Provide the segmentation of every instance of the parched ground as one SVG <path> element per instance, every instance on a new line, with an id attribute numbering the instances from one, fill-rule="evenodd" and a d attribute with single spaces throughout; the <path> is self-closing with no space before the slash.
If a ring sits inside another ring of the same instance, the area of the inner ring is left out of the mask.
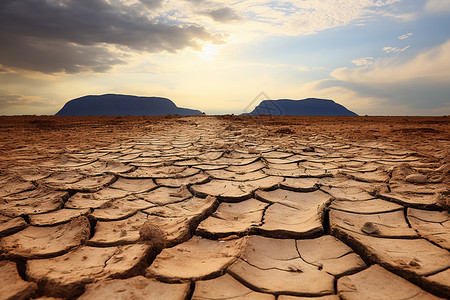
<path id="1" fill-rule="evenodd" d="M 229 115 L 185 117 L 0 117 L 0 299 L 23 299 L 44 297 L 94 299 L 354 299 L 436 299 L 450 297 L 450 155 L 450 117 L 247 117 Z"/>

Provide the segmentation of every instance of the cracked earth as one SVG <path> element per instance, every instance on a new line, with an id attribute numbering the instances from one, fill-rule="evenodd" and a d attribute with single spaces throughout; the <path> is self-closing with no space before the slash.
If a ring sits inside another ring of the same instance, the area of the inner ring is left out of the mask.
<path id="1" fill-rule="evenodd" d="M 12 135 L 1 144 L 0 213 L 0 299 L 59 298 L 100 299 L 272 299 L 284 300 L 307 299 L 436 299 L 450 297 L 450 207 L 449 179 L 450 173 L 448 123 L 444 127 L 444 138 L 408 141 L 418 146 L 413 151 L 403 139 L 396 143 L 369 135 L 364 138 L 342 138 L 342 131 L 299 132 L 285 127 L 262 126 L 260 122 L 233 122 L 233 118 L 200 116 L 157 120 L 151 125 L 115 133 L 115 139 L 109 140 L 98 134 L 86 133 L 84 146 L 57 142 L 60 137 L 36 141 L 30 137 L 19 147 L 7 146 L 18 141 Z M 59 135 L 59 131 L 48 129 L 44 135 Z"/>

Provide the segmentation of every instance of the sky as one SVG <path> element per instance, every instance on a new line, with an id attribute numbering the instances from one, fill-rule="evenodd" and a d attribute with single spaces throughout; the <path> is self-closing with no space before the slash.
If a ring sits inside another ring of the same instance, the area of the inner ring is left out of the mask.
<path id="1" fill-rule="evenodd" d="M 220 114 L 249 112 L 265 97 L 272 99 L 301 99 L 313 97 L 331 99 L 362 115 L 450 115 L 450 0 L 300 0 L 296 1 L 232 0 L 0 0 L 0 115 L 53 115 L 69 100 L 83 96 L 112 93 L 169 98 L 179 106 L 201 110 L 208 114 Z"/>

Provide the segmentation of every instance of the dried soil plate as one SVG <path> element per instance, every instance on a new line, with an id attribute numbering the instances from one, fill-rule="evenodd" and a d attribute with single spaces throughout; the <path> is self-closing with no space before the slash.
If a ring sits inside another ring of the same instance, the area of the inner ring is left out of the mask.
<path id="1" fill-rule="evenodd" d="M 161 178 L 182 178 L 191 176 L 200 173 L 198 169 L 184 167 L 172 166 L 168 166 L 164 167 L 155 168 L 151 167 L 138 167 L 135 171 L 121 175 L 124 177 L 129 178 L 152 178 L 156 179 Z"/>
<path id="2" fill-rule="evenodd" d="M 5 202 L 0 200 L 0 214 L 2 214 L 10 217 L 14 217 L 22 215 L 30 215 L 44 213 L 54 211 L 61 208 L 63 205 L 63 200 L 67 199 L 69 194 L 66 192 L 50 192 L 49 190 L 48 194 L 38 196 L 35 198 L 29 198 L 24 200 L 10 201 Z"/>
<path id="3" fill-rule="evenodd" d="M 28 299 L 36 294 L 37 290 L 37 285 L 32 282 L 27 282 L 22 279 L 19 275 L 17 269 L 16 263 L 9 261 L 0 261 L 0 299 Z"/>
<path id="4" fill-rule="evenodd" d="M 74 297 L 80 295 L 83 291 L 83 286 L 88 283 L 100 280 L 120 278 L 137 275 L 144 265 L 151 252 L 150 246 L 140 244 L 132 245 L 104 248 L 98 248 L 86 246 L 64 255 L 50 259 L 28 260 L 26 274 L 29 279 L 37 282 L 41 290 L 48 296 L 61 297 Z"/>
<path id="5" fill-rule="evenodd" d="M 346 173 L 349 178 L 360 181 L 367 182 L 388 182 L 390 178 L 388 173 L 384 171 L 377 171 L 373 172 L 362 173 L 356 172 L 350 172 Z"/>
<path id="6" fill-rule="evenodd" d="M 123 220 L 115 221 L 101 221 L 97 222 L 95 229 L 95 233 L 93 237 L 87 242 L 88 245 L 95 246 L 114 246 L 127 244 L 134 243 L 138 241 L 140 237 L 140 233 L 139 232 L 143 224 L 147 221 L 148 215 L 141 212 L 139 212 L 134 215 L 130 217 Z"/>
<path id="7" fill-rule="evenodd" d="M 336 228 L 340 228 L 366 235 L 378 237 L 399 238 L 418 238 L 418 236 L 414 229 L 410 228 L 404 217 L 404 212 L 400 210 L 391 212 L 374 214 L 364 214 L 352 213 L 335 210 L 331 210 L 329 214 L 330 226 L 332 231 Z"/>
<path id="8" fill-rule="evenodd" d="M 321 206 L 315 205 L 315 207 L 307 209 L 303 208 L 294 208 L 282 204 L 276 203 L 269 206 L 266 211 L 263 218 L 263 224 L 257 229 L 261 234 L 273 237 L 281 237 L 298 238 L 313 237 L 321 235 L 323 233 L 322 218 L 325 205 Z"/>
<path id="9" fill-rule="evenodd" d="M 49 186 L 53 188 L 62 188 L 67 184 L 71 184 L 81 180 L 84 176 L 81 174 L 75 171 L 62 171 L 60 172 L 56 172 L 41 181 L 44 184 Z"/>
<path id="10" fill-rule="evenodd" d="M 133 193 L 124 190 L 109 188 L 111 187 L 107 187 L 93 193 L 77 193 L 73 196 L 79 197 L 80 196 L 85 199 L 100 200 L 107 200 L 123 198 Z"/>
<path id="11" fill-rule="evenodd" d="M 88 215 L 91 211 L 88 209 L 62 209 L 52 212 L 34 215 L 30 215 L 30 224 L 36 226 L 46 226 L 57 225 L 65 223 L 70 221 L 78 217 Z"/>
<path id="12" fill-rule="evenodd" d="M 187 298 L 190 290 L 190 286 L 188 283 L 178 284 L 169 284 L 160 282 L 140 276 L 136 276 L 128 279 L 118 279 L 90 284 L 86 286 L 86 292 L 80 297 L 77 299 L 84 300 L 95 300 L 99 299 L 118 300 L 131 299 L 136 300 L 159 299 L 182 300 Z"/>
<path id="13" fill-rule="evenodd" d="M 114 175 L 103 175 L 99 176 L 88 177 L 73 183 L 69 183 L 54 185 L 49 185 L 61 190 L 69 190 L 83 192 L 94 192 L 99 190 L 104 187 L 110 183 L 115 179 Z"/>
<path id="14" fill-rule="evenodd" d="M 281 187 L 288 190 L 304 192 L 309 192 L 317 190 L 319 187 L 318 183 L 318 179 L 314 178 L 287 178 L 282 182 L 280 183 Z"/>
<path id="15" fill-rule="evenodd" d="M 342 299 L 349 300 L 371 299 L 400 300 L 406 299 L 417 300 L 428 299 L 433 300 L 438 298 L 424 291 L 420 288 L 411 283 L 405 279 L 398 276 L 390 272 L 378 265 L 374 265 L 365 270 L 353 275 L 343 277 L 339 279 L 338 278 L 337 287 L 339 295 Z"/>
<path id="16" fill-rule="evenodd" d="M 247 165 L 233 165 L 226 168 L 227 171 L 234 172 L 238 174 L 243 174 L 260 170 L 267 166 L 261 161 L 259 160 Z"/>
<path id="17" fill-rule="evenodd" d="M 273 203 L 277 203 L 294 208 L 308 210 L 317 207 L 321 207 L 331 201 L 331 197 L 327 194 L 321 191 L 307 192 L 297 192 L 281 189 L 270 191 L 256 191 L 255 194 L 256 198 L 260 199 L 266 202 Z"/>
<path id="18" fill-rule="evenodd" d="M 124 199 L 120 199 L 116 200 L 113 200 L 104 204 L 102 207 L 95 209 L 91 214 L 91 216 L 98 220 L 108 221 L 119 220 L 127 218 L 135 214 L 139 208 L 131 205 Z M 144 201 L 147 206 L 147 208 L 153 204 Z"/>
<path id="19" fill-rule="evenodd" d="M 296 250 L 295 240 L 277 239 L 270 239 L 256 236 L 252 236 L 249 240 L 240 257 L 235 263 L 228 268 L 228 273 L 254 290 L 267 293 L 278 294 L 285 294 L 307 296 L 318 296 L 334 293 L 333 282 L 335 278 L 324 271 L 320 271 L 317 267 L 303 261 Z"/>
<path id="20" fill-rule="evenodd" d="M 119 179 L 111 185 L 109 187 L 111 188 L 118 189 L 126 191 L 130 193 L 140 193 L 149 191 L 157 187 L 155 183 L 154 183 L 152 179 L 131 179 L 120 177 L 119 178 Z"/>
<path id="21" fill-rule="evenodd" d="M 275 169 L 271 168 L 269 169 L 265 169 L 263 170 L 266 174 L 274 176 L 278 176 L 294 178 L 320 178 L 324 177 L 333 176 L 330 174 L 323 170 L 309 170 L 301 169 L 287 170 Z"/>
<path id="22" fill-rule="evenodd" d="M 214 279 L 202 281 L 197 281 L 195 286 L 195 290 L 192 299 L 195 300 L 225 300 L 229 299 L 254 300 L 275 300 L 275 295 L 259 293 L 252 290 L 243 285 L 238 281 L 231 276 L 227 274 L 225 275 Z"/>
<path id="23" fill-rule="evenodd" d="M 35 189 L 26 191 L 19 193 L 6 196 L 0 198 L 6 201 L 6 202 L 20 200 L 26 200 L 30 198 L 38 199 L 43 200 L 41 199 L 51 198 L 53 197 L 55 193 L 60 194 L 63 192 L 57 192 L 53 189 L 40 187 L 40 188 Z"/>
<path id="24" fill-rule="evenodd" d="M 180 187 L 184 185 L 188 185 L 199 184 L 207 182 L 209 180 L 209 176 L 203 173 L 200 173 L 195 175 L 183 178 L 178 178 L 156 179 L 156 183 L 160 186 L 173 187 Z"/>
<path id="25" fill-rule="evenodd" d="M 214 161 L 220 158 L 223 154 L 223 152 L 219 151 L 209 151 L 211 152 L 206 152 L 202 154 L 197 156 L 198 159 L 201 160 L 208 162 L 210 161 Z"/>
<path id="26" fill-rule="evenodd" d="M 177 188 L 160 187 L 154 190 L 144 193 L 137 194 L 136 196 L 149 202 L 154 204 L 161 205 L 166 205 L 172 203 L 179 202 L 192 197 L 192 195 L 187 188 L 183 186 L 182 188 Z"/>
<path id="27" fill-rule="evenodd" d="M 0 223 L 0 238 L 14 233 L 23 229 L 27 227 L 28 225 L 23 218 L 19 217 L 15 217 L 17 218 L 7 218 L 8 220 L 4 222 Z"/>
<path id="28" fill-rule="evenodd" d="M 117 174 L 130 172 L 134 169 L 132 166 L 126 165 L 118 160 L 127 160 L 122 156 L 116 160 L 105 160 L 97 161 L 93 163 L 77 168 L 81 172 L 86 173 L 92 175 L 99 175 L 109 173 Z"/>
<path id="29" fill-rule="evenodd" d="M 408 208 L 408 219 L 412 227 L 423 237 L 449 250 L 450 250 L 450 216 L 448 211 L 430 211 Z"/>
<path id="30" fill-rule="evenodd" d="M 372 200 L 359 201 L 347 200 L 336 200 L 331 203 L 330 208 L 334 210 L 337 210 L 362 214 L 374 214 L 394 211 L 403 210 L 403 206 L 394 203 L 379 199 L 374 199 Z"/>
<path id="31" fill-rule="evenodd" d="M 300 168 L 298 164 L 299 163 L 288 162 L 290 163 L 282 163 L 278 164 L 274 163 L 268 163 L 267 167 L 269 171 L 270 170 L 279 170 L 283 171 L 287 170 L 289 171 L 304 170 L 304 168 Z"/>
<path id="32" fill-rule="evenodd" d="M 445 270 L 444 270 L 435 274 L 424 277 L 422 279 L 427 287 L 435 293 L 445 298 L 450 298 L 450 268 Z"/>
<path id="33" fill-rule="evenodd" d="M 67 252 L 71 249 L 84 243 L 89 238 L 90 230 L 90 224 L 86 217 L 80 217 L 68 223 L 50 227 L 37 227 L 31 226 L 15 234 L 3 238 L 0 242 L 0 253 L 4 256 L 8 257 L 35 258 L 40 258 L 56 256 Z"/>
<path id="34" fill-rule="evenodd" d="M 328 273 L 335 276 L 341 276 L 347 274 L 356 272 L 365 269 L 366 265 L 358 255 L 354 253 L 352 249 L 345 244 L 334 237 L 329 235 L 326 235 L 315 239 L 301 240 L 297 240 L 297 248 L 303 260 L 308 263 L 318 266 Z"/>
<path id="35" fill-rule="evenodd" d="M 341 300 L 341 298 L 339 296 L 335 295 L 329 295 L 317 297 L 309 297 L 293 296 L 285 295 L 282 295 L 278 296 L 277 300 Z"/>
<path id="36" fill-rule="evenodd" d="M 153 225 L 160 229 L 164 232 L 164 247 L 172 247 L 183 242 L 185 242 L 191 238 L 191 232 L 193 232 L 200 221 L 204 217 L 201 213 L 199 215 L 183 217 L 163 217 L 152 215 L 148 215 L 148 222 Z"/>
<path id="37" fill-rule="evenodd" d="M 346 200 L 361 201 L 372 199 L 376 198 L 375 197 L 371 195 L 366 191 L 362 189 L 355 187 L 341 188 L 343 187 L 335 187 L 331 188 L 327 187 L 322 187 L 321 189 L 326 192 L 328 193 L 334 198 Z"/>
<path id="38" fill-rule="evenodd" d="M 258 158 L 259 157 L 243 158 L 238 158 L 224 157 L 224 156 L 214 161 L 217 164 L 222 164 L 230 166 L 247 166 L 255 162 Z"/>
<path id="39" fill-rule="evenodd" d="M 246 183 L 224 180 L 215 180 L 215 179 L 205 184 L 192 186 L 192 191 L 196 194 L 200 196 L 205 196 L 209 195 L 217 197 L 221 199 L 232 200 L 241 200 L 249 198 L 253 191 L 253 187 L 245 184 Z"/>
<path id="40" fill-rule="evenodd" d="M 244 243 L 244 239 L 225 241 L 214 241 L 194 236 L 188 241 L 171 248 L 164 249 L 147 269 L 146 274 L 147 277 L 155 277 L 170 282 L 177 282 L 185 280 L 191 280 L 208 279 L 223 273 L 226 268 L 235 261 L 239 255 Z"/>
<path id="41" fill-rule="evenodd" d="M 373 262 L 377 263 L 397 274 L 420 283 L 420 277 L 433 274 L 450 267 L 450 255 L 448 251 L 432 244 L 424 239 L 403 239 L 381 238 L 364 235 L 336 227 L 333 233 L 353 248 Z"/>
<path id="42" fill-rule="evenodd" d="M 31 182 L 27 181 L 25 181 L 17 177 L 13 177 L 15 178 L 9 178 L 5 180 L 3 180 L 0 184 L 0 197 L 4 197 L 13 194 L 15 194 L 35 189 L 35 185 Z"/>
<path id="43" fill-rule="evenodd" d="M 214 211 L 218 204 L 217 200 L 211 196 L 204 199 L 195 197 L 179 203 L 170 204 L 162 207 L 157 207 L 146 210 L 145 212 L 150 214 L 148 220 L 153 224 L 165 232 L 166 247 L 169 247 L 189 239 L 191 235 L 191 232 L 194 232 L 199 223 Z"/>
<path id="44" fill-rule="evenodd" d="M 438 194 L 426 194 L 404 193 L 403 194 L 397 193 L 391 193 L 383 192 L 379 194 L 380 197 L 388 200 L 394 202 L 410 207 L 419 208 L 419 209 L 426 208 L 435 208 L 439 206 L 437 204 L 438 200 Z"/>
<path id="45" fill-rule="evenodd" d="M 192 167 L 203 171 L 218 170 L 226 168 L 229 165 L 219 164 L 198 164 L 200 165 L 196 165 Z"/>
<path id="46" fill-rule="evenodd" d="M 298 155 L 294 155 L 286 158 L 270 158 L 263 155 L 263 156 L 268 163 L 275 164 L 283 164 L 296 163 L 306 161 L 306 157 Z"/>
<path id="47" fill-rule="evenodd" d="M 223 237 L 235 234 L 241 236 L 249 233 L 256 227 L 261 225 L 264 209 L 269 205 L 254 199 L 250 199 L 237 203 L 222 203 L 214 213 L 212 216 L 201 222 L 197 229 L 197 234 L 207 237 Z"/>
<path id="48" fill-rule="evenodd" d="M 261 171 L 249 172 L 250 173 L 239 174 L 232 172 L 224 170 L 216 170 L 212 171 L 207 171 L 206 173 L 215 179 L 229 180 L 236 181 L 245 181 L 256 180 L 264 178 L 268 176 L 269 175 L 267 175 Z"/>
<path id="49" fill-rule="evenodd" d="M 45 178 L 51 175 L 52 173 L 50 171 L 34 167 L 20 167 L 14 170 L 15 175 L 16 174 L 22 179 L 26 181 L 37 181 Z"/>
<path id="50" fill-rule="evenodd" d="M 102 200 L 93 199 L 92 194 L 77 193 L 68 200 L 65 204 L 65 208 L 74 209 L 94 208 L 93 209 L 99 208 L 104 206 L 108 203 L 113 201 L 112 199 L 108 199 Z"/>
<path id="51" fill-rule="evenodd" d="M 273 151 L 268 152 L 262 153 L 262 156 L 265 158 L 280 159 L 287 158 L 293 156 L 293 153 L 289 152 Z"/>
<path id="52" fill-rule="evenodd" d="M 163 206 L 157 207 L 153 207 L 143 211 L 145 213 L 157 216 L 169 218 L 176 217 L 183 217 L 203 215 L 207 214 L 216 208 L 218 203 L 215 197 L 210 197 L 202 198 L 194 197 L 175 203 L 170 204 Z"/>

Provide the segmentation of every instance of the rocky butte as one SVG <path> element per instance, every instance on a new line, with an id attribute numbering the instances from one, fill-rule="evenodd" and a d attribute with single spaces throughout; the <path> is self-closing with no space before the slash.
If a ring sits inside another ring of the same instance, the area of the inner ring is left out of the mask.
<path id="1" fill-rule="evenodd" d="M 264 100 L 251 112 L 244 115 L 277 115 L 300 116 L 358 116 L 358 115 L 332 100 L 311 98 L 300 100 L 281 99 L 277 100 Z"/>
<path id="2" fill-rule="evenodd" d="M 172 101 L 166 98 L 156 97 L 143 97 L 127 95 L 113 94 L 106 94 L 104 95 L 91 95 L 78 98 L 68 101 L 61 110 L 56 113 L 56 116 L 141 116 L 157 116 L 170 114 L 175 115 L 195 115 L 202 114 L 202 111 L 177 107 Z"/>

